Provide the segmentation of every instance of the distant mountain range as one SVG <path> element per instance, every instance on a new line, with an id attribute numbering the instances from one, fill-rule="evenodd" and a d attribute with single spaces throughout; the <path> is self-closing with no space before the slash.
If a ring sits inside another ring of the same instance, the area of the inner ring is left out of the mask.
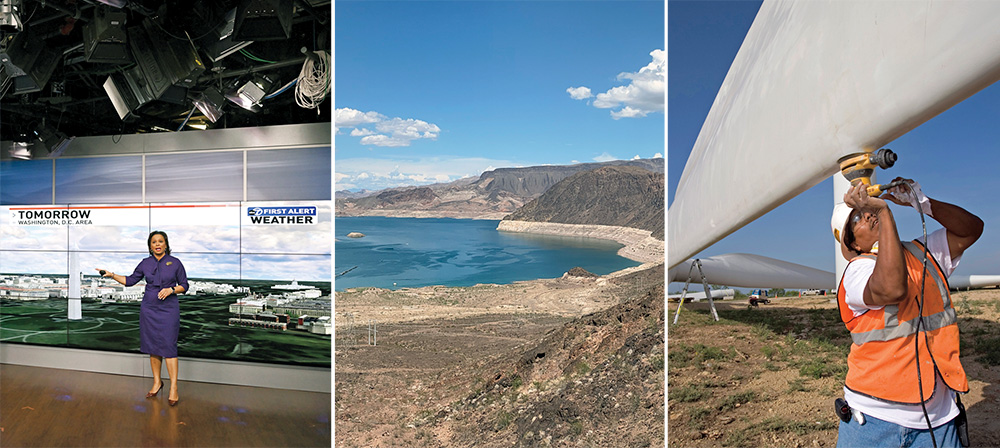
<path id="1" fill-rule="evenodd" d="M 502 168 L 485 172 L 477 179 L 472 177 L 446 183 L 415 187 L 402 187 L 371 192 L 337 191 L 335 195 L 335 209 L 338 216 L 357 216 L 361 215 L 388 216 L 447 217 L 498 219 L 514 212 L 522 206 L 541 196 L 563 180 L 579 173 L 609 167 L 627 167 L 639 170 L 634 172 L 658 173 L 660 185 L 659 207 L 661 208 L 659 230 L 662 234 L 664 159 L 658 158 L 556 166 L 538 166 L 518 168 Z M 605 178 L 602 188 L 610 187 L 607 182 L 624 179 L 620 173 L 616 178 Z M 629 183 L 628 194 L 635 195 L 639 184 Z M 632 217 L 636 213 L 621 213 L 621 206 L 616 206 L 616 215 Z M 565 200 L 574 201 L 564 193 L 561 197 Z M 594 197 L 590 194 L 583 200 L 587 201 Z M 589 217 L 596 218 L 599 214 L 590 213 Z M 617 218 L 633 221 L 639 218 Z"/>
<path id="2" fill-rule="evenodd" d="M 593 224 L 636 228 L 651 231 L 653 236 L 663 241 L 664 235 L 664 220 L 665 178 L 662 172 L 657 173 L 633 166 L 607 166 L 596 169 L 577 173 L 557 183 L 540 196 L 503 219 L 507 220 L 575 224 Z"/>

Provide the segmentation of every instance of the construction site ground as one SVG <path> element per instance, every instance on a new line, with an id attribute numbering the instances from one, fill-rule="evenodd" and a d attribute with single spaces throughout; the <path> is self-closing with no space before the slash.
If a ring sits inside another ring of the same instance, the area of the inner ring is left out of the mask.
<path id="1" fill-rule="evenodd" d="M 677 324 L 671 325 L 678 306 L 676 302 L 668 304 L 668 445 L 682 447 L 748 446 L 831 447 L 836 445 L 839 421 L 834 412 L 834 399 L 843 396 L 843 383 L 847 370 L 846 358 L 850 347 L 849 333 L 841 322 L 833 296 L 777 297 L 768 304 L 749 310 L 746 300 L 714 301 L 720 317 L 718 323 L 711 317 L 708 301 L 683 304 Z M 1000 446 L 1000 289 L 985 289 L 952 293 L 961 334 L 961 358 L 969 379 L 970 392 L 962 398 L 968 412 L 970 440 L 973 446 Z"/>

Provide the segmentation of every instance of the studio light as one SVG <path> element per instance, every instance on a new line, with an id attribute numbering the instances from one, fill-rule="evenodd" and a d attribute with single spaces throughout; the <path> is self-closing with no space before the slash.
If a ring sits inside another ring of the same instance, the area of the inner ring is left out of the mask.
<path id="1" fill-rule="evenodd" d="M 8 42 L 6 47 L 0 50 L 0 62 L 4 67 L 5 76 L 11 78 L 14 95 L 40 91 L 45 86 L 60 60 L 59 52 L 45 44 L 42 39 L 28 29 L 18 33 Z"/>
<path id="2" fill-rule="evenodd" d="M 226 100 L 224 96 L 216 89 L 210 87 L 199 94 L 192 101 L 201 113 L 214 124 L 224 113 L 222 109 Z"/>
<path id="3" fill-rule="evenodd" d="M 11 147 L 9 150 L 9 153 L 12 158 L 24 160 L 30 160 L 32 156 L 30 149 L 31 144 L 24 142 L 12 142 Z"/>
<path id="4" fill-rule="evenodd" d="M 257 112 L 261 101 L 274 84 L 272 80 L 265 75 L 258 73 L 253 75 L 252 79 L 241 85 L 235 90 L 227 93 L 226 98 L 235 104 L 245 109 L 253 112 Z"/>
<path id="5" fill-rule="evenodd" d="M 114 73 L 108 77 L 104 84 L 104 88 L 112 102 L 120 118 L 124 120 L 132 115 L 142 106 L 154 100 L 161 99 L 175 101 L 179 97 L 182 102 L 185 94 L 182 90 L 193 86 L 205 68 L 190 40 L 172 39 L 162 33 L 148 17 L 141 26 L 134 26 L 128 29 L 129 48 L 137 65 L 120 73 Z"/>
<path id="6" fill-rule="evenodd" d="M 122 10 L 113 10 L 107 6 L 100 6 L 95 9 L 93 20 L 84 25 L 83 32 L 85 57 L 87 62 L 96 63 L 124 63 L 130 61 L 126 46 L 127 38 L 125 29 L 126 13 Z"/>
<path id="7" fill-rule="evenodd" d="M 278 0 L 242 0 L 237 9 L 234 27 L 234 40 L 251 40 L 256 41 L 289 39 L 293 13 L 293 2 Z"/>
<path id="8" fill-rule="evenodd" d="M 9 149 L 9 153 L 12 158 L 18 159 L 27 160 L 32 158 L 31 147 L 34 139 L 33 132 L 29 130 L 32 125 L 28 125 L 25 127 L 21 127 L 16 130 L 12 140 L 11 146 Z"/>
<path id="9" fill-rule="evenodd" d="M 217 62 L 222 59 L 238 51 L 251 44 L 253 41 L 245 40 L 238 40 L 234 38 L 234 29 L 236 13 L 237 9 L 231 9 L 225 16 L 223 24 L 212 31 L 199 40 L 200 48 L 213 62 Z"/>
<path id="10" fill-rule="evenodd" d="M 20 10 L 21 0 L 0 0 L 0 31 L 7 33 L 15 33 L 20 31 L 24 28 L 20 18 Z"/>
<path id="11" fill-rule="evenodd" d="M 36 132 L 37 140 L 36 146 L 40 145 L 45 148 L 49 153 L 49 157 L 54 158 L 60 157 L 75 137 L 70 137 L 63 132 L 48 126 L 42 126 L 41 130 Z"/>
<path id="12" fill-rule="evenodd" d="M 141 106 L 155 99 L 150 92 L 140 69 L 136 66 L 121 73 L 114 73 L 107 78 L 103 86 L 120 118 L 124 120 L 129 117 Z"/>

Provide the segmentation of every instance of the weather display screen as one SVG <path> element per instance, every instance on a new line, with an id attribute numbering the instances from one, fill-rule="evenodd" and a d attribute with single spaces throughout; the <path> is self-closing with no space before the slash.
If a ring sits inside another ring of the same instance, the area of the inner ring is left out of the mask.
<path id="1" fill-rule="evenodd" d="M 99 268 L 127 276 L 149 254 L 146 242 L 151 230 L 167 232 L 170 252 L 184 264 L 190 287 L 179 297 L 180 311 L 179 356 L 186 357 L 240 360 L 329 367 L 332 329 L 331 288 L 331 201 L 325 200 L 304 201 L 203 202 L 39 205 L 0 205 L 0 338 L 3 342 L 63 346 L 125 352 L 139 352 L 139 312 L 145 281 L 127 287 L 98 273 Z"/>

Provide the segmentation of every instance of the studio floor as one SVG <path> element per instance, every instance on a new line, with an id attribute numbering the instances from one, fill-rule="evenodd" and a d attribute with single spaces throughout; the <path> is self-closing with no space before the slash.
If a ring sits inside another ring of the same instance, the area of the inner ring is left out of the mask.
<path id="1" fill-rule="evenodd" d="M 147 378 L 5 364 L 0 364 L 0 447 L 188 447 L 331 447 L 331 394 L 183 381 L 178 384 L 180 402 L 172 408 L 167 403 L 168 381 L 156 398 L 145 398 L 153 379 Z M 183 359 L 180 366 L 183 378 Z"/>

